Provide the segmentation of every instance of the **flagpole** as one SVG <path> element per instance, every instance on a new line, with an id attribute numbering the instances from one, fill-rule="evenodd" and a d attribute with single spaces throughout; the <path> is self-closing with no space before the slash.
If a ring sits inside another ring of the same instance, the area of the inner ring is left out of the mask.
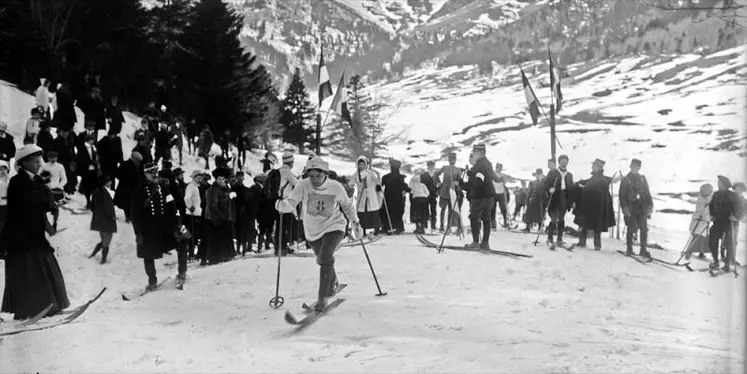
<path id="1" fill-rule="evenodd" d="M 551 80 L 550 89 L 551 93 L 550 116 L 551 155 L 551 159 L 556 163 L 556 139 L 555 116 L 555 102 L 553 82 L 553 72 L 552 59 L 549 46 L 548 44 L 549 70 Z"/>
<path id="2" fill-rule="evenodd" d="M 539 100 L 539 99 L 530 84 L 528 87 L 537 101 L 538 105 L 538 107 L 542 113 L 543 117 L 550 123 L 550 120 L 547 115 L 545 111 L 543 106 Z M 553 137 L 557 143 L 561 148 L 562 150 L 562 145 L 557 137 Z M 551 132 L 554 136 L 554 128 L 551 128 Z M 520 64 L 517 64 L 520 68 L 523 72 L 523 70 Z M 551 149 L 555 147 L 553 145 Z"/>
<path id="3" fill-rule="evenodd" d="M 321 137 L 322 121 L 321 110 L 322 102 L 320 95 L 318 104 L 316 120 L 316 155 L 321 157 Z M 323 48 L 324 26 L 324 15 L 323 6 L 319 8 L 322 9 L 320 13 L 320 54 L 323 54 Z"/>

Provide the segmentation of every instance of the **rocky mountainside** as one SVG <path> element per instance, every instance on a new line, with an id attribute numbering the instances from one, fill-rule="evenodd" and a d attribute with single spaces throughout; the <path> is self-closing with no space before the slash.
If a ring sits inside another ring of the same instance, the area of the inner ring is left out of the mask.
<path id="1" fill-rule="evenodd" d="M 285 88 L 291 71 L 297 66 L 306 73 L 307 85 L 315 86 L 319 54 L 322 47 L 333 81 L 343 69 L 350 74 L 361 74 L 372 80 L 398 77 L 410 70 L 436 65 L 478 65 L 485 70 L 492 70 L 492 63 L 517 63 L 546 52 L 548 47 L 558 54 L 558 62 L 563 65 L 586 60 L 600 59 L 640 52 L 669 53 L 705 52 L 727 48 L 743 43 L 744 29 L 711 12 L 699 10 L 669 11 L 653 5 L 667 3 L 671 0 L 638 1 L 624 0 L 226 0 L 244 19 L 245 27 L 241 40 L 247 48 L 255 53 L 279 77 L 278 84 Z M 699 7 L 721 4 L 722 0 L 699 0 Z"/>

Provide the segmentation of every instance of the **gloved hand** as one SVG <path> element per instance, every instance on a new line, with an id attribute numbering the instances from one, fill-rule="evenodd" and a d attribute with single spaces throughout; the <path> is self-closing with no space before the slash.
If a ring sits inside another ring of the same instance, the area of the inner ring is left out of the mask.
<path id="1" fill-rule="evenodd" d="M 550 193 L 552 194 L 557 190 L 553 187 L 551 187 L 549 190 Z"/>
<path id="2" fill-rule="evenodd" d="M 623 207 L 622 209 L 624 217 L 630 217 L 631 215 L 630 208 L 628 207 Z"/>
<path id="3" fill-rule="evenodd" d="M 477 173 L 475 176 L 475 178 L 479 179 L 480 181 L 484 181 L 484 175 L 481 173 Z"/>
<path id="4" fill-rule="evenodd" d="M 189 209 L 191 213 L 194 213 L 195 211 L 195 207 L 193 206 L 194 207 L 190 207 Z"/>
<path id="5" fill-rule="evenodd" d="M 354 220 L 351 224 L 351 231 L 353 236 L 356 240 L 362 238 L 363 234 L 363 230 L 359 222 Z"/>
<path id="6" fill-rule="evenodd" d="M 382 189 L 381 185 L 376 185 L 376 189 L 375 187 L 376 192 L 381 192 L 382 190 Z"/>
<path id="7" fill-rule="evenodd" d="M 237 195 L 236 193 L 232 191 L 232 192 L 229 193 L 229 197 L 230 199 L 234 199 L 238 196 Z"/>

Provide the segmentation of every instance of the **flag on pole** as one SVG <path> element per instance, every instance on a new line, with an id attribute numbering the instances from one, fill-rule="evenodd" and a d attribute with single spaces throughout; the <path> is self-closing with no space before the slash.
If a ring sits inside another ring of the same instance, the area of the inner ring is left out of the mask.
<path id="1" fill-rule="evenodd" d="M 331 107 L 331 109 L 338 113 L 338 114 L 352 126 L 352 120 L 350 112 L 348 107 L 347 100 L 348 93 L 347 92 L 345 80 L 345 72 L 343 72 L 340 79 Z"/>
<path id="2" fill-rule="evenodd" d="M 549 63 L 550 69 L 550 86 L 556 101 L 555 109 L 555 113 L 557 113 L 561 110 L 563 97 L 562 95 L 560 79 L 558 71 L 554 65 L 552 57 L 550 52 L 548 48 Z"/>
<path id="3" fill-rule="evenodd" d="M 330 96 L 333 94 L 330 80 L 327 68 L 326 67 L 322 49 L 320 53 L 320 60 L 318 74 L 318 80 L 319 88 L 318 86 L 319 106 L 320 106 L 324 99 Z"/>
<path id="4" fill-rule="evenodd" d="M 533 122 L 533 125 L 537 126 L 538 119 L 540 115 L 539 102 L 531 87 L 527 78 L 523 70 L 520 67 L 523 86 L 524 93 L 529 107 L 529 112 Z"/>

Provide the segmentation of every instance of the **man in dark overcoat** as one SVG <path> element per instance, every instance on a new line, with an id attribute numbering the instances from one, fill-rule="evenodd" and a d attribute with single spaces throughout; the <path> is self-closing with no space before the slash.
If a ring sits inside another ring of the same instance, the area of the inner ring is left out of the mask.
<path id="1" fill-rule="evenodd" d="M 601 250 L 602 245 L 601 240 L 601 233 L 614 226 L 615 222 L 613 203 L 609 188 L 610 184 L 614 183 L 613 179 L 604 175 L 604 169 L 605 161 L 597 159 L 593 162 L 591 177 L 585 180 L 581 180 L 577 182 L 578 195 L 577 203 L 573 212 L 575 216 L 574 222 L 581 228 L 578 245 L 585 248 L 589 231 L 592 231 L 594 236 L 594 247 L 596 251 Z"/>
<path id="2" fill-rule="evenodd" d="M 143 259 L 146 273 L 148 277 L 148 284 L 145 291 L 154 291 L 158 285 L 155 264 L 155 260 L 162 258 L 164 253 L 176 248 L 177 243 L 174 235 L 177 229 L 176 224 L 176 208 L 173 197 L 162 186 L 157 183 L 157 166 L 152 163 L 144 166 L 145 181 L 134 191 L 131 204 L 131 219 L 136 238 L 137 257 Z"/>

